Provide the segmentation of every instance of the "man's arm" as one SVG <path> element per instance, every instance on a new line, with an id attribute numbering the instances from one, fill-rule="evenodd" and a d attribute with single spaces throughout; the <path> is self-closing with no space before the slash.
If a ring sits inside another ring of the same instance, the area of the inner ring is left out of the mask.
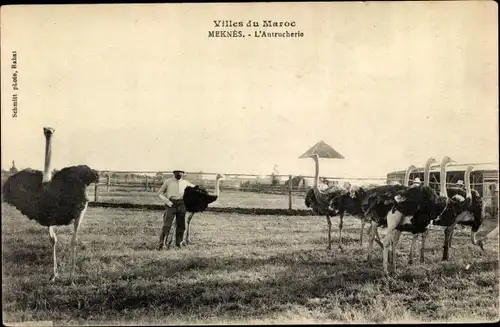
<path id="1" fill-rule="evenodd" d="M 170 179 L 166 179 L 165 181 L 159 190 L 157 194 L 159 197 L 159 198 L 163 200 L 168 207 L 170 207 L 172 206 L 172 202 L 164 195 L 165 190 L 167 190 L 168 184 L 168 180 Z"/>

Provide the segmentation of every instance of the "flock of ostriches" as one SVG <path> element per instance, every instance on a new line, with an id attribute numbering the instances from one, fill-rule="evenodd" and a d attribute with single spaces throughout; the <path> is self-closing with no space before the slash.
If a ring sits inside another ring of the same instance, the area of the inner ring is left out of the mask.
<path id="1" fill-rule="evenodd" d="M 366 188 L 354 186 L 347 188 L 333 186 L 322 191 L 319 187 L 319 155 L 312 155 L 316 167 L 314 185 L 308 192 L 305 201 L 306 206 L 312 208 L 315 213 L 326 216 L 328 225 L 328 249 L 331 249 L 331 217 L 339 216 L 339 247 L 342 251 L 342 231 L 344 213 L 361 219 L 361 234 L 360 241 L 363 245 L 363 231 L 366 223 L 371 223 L 369 231 L 368 262 L 371 258 L 374 240 L 383 248 L 383 271 L 389 275 L 389 262 L 393 272 L 395 268 L 395 248 L 402 232 L 409 232 L 413 234 L 409 258 L 409 264 L 413 262 L 414 249 L 417 238 L 421 235 L 420 261 L 424 262 L 425 241 L 431 224 L 445 227 L 444 234 L 443 260 L 448 260 L 453 233 L 457 224 L 471 226 L 471 242 L 483 249 L 484 239 L 477 239 L 476 234 L 484 219 L 483 201 L 477 191 L 470 189 L 470 174 L 473 167 L 469 166 L 465 172 L 465 190 L 446 186 L 446 167 L 452 160 L 445 156 L 440 163 L 440 188 L 439 193 L 429 186 L 430 166 L 438 162 L 431 157 L 425 164 L 423 185 L 409 186 L 409 175 L 416 167 L 412 165 L 407 169 L 404 185 L 386 185 Z M 5 182 L 3 188 L 3 200 L 18 209 L 22 214 L 44 226 L 48 227 L 53 254 L 53 269 L 52 282 L 58 278 L 56 254 L 57 237 L 53 227 L 74 224 L 74 230 L 71 242 L 71 260 L 70 281 L 73 285 L 78 230 L 87 208 L 86 188 L 92 183 L 98 182 L 99 176 L 97 172 L 85 165 L 66 167 L 51 176 L 50 168 L 51 154 L 51 141 L 55 130 L 47 127 L 43 129 L 46 140 L 44 171 L 25 169 L 10 176 Z M 185 192 L 185 201 L 189 212 L 187 232 L 193 213 L 204 211 L 215 198 L 207 193 L 205 189 L 198 186 L 194 189 L 190 188 Z M 380 241 L 378 227 L 386 227 L 385 237 Z"/>

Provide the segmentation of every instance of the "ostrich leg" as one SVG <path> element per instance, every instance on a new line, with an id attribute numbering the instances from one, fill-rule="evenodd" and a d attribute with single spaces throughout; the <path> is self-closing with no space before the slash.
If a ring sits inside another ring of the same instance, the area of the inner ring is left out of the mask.
<path id="1" fill-rule="evenodd" d="M 425 242 L 428 235 L 429 229 L 427 229 L 422 235 L 421 243 L 420 256 L 420 263 L 424 263 L 425 259 L 424 257 L 425 253 Z"/>
<path id="2" fill-rule="evenodd" d="M 168 231 L 165 232 L 165 239 L 167 246 L 167 248 L 170 248 L 173 240 L 175 238 L 176 228 L 176 223 L 175 218 L 171 223 L 170 228 L 169 226 Z"/>
<path id="3" fill-rule="evenodd" d="M 380 239 L 380 235 L 378 233 L 378 225 L 372 228 L 376 229 L 374 231 L 374 233 L 376 238 L 375 239 L 376 243 L 383 249 L 383 245 Z"/>
<path id="4" fill-rule="evenodd" d="M 397 230 L 394 230 L 392 242 L 392 250 L 391 257 L 392 271 L 395 272 L 396 272 L 396 249 L 399 239 L 401 235 L 401 231 Z"/>
<path id="5" fill-rule="evenodd" d="M 74 273 L 76 262 L 76 255 L 77 239 L 77 235 L 79 227 L 80 226 L 87 209 L 88 203 L 88 201 L 85 205 L 85 206 L 77 218 L 75 219 L 74 224 L 74 230 L 71 242 L 72 254 L 71 261 L 70 280 L 71 284 L 74 284 L 73 277 L 74 277 Z"/>
<path id="6" fill-rule="evenodd" d="M 388 265 L 389 257 L 389 247 L 391 244 L 394 248 L 394 233 L 397 227 L 403 218 L 401 212 L 395 211 L 397 212 L 390 212 L 387 216 L 387 231 L 385 236 L 382 242 L 383 244 L 383 270 L 386 275 L 389 275 Z M 391 255 L 392 259 L 395 256 Z"/>
<path id="7" fill-rule="evenodd" d="M 343 250 L 342 243 L 342 236 L 343 220 L 343 213 L 341 212 L 339 216 L 340 216 L 339 227 L 339 244 L 338 246 L 341 251 Z"/>
<path id="8" fill-rule="evenodd" d="M 57 237 L 54 230 L 54 226 L 50 226 L 48 227 L 50 239 L 52 245 L 53 255 L 53 275 L 50 280 L 52 282 L 53 282 L 59 277 L 57 271 L 57 264 L 56 253 Z"/>
<path id="9" fill-rule="evenodd" d="M 446 228 L 444 234 L 445 232 L 445 237 L 443 249 L 443 254 L 442 261 L 447 261 L 449 258 L 449 249 L 451 242 L 452 235 L 456 225 L 456 222 Z"/>
<path id="10" fill-rule="evenodd" d="M 368 251 L 367 261 L 371 263 L 372 257 L 373 244 L 375 237 L 375 235 L 378 234 L 378 230 L 377 232 L 378 227 L 378 223 L 372 221 L 371 226 L 369 230 L 369 234 Z"/>
<path id="11" fill-rule="evenodd" d="M 409 265 L 413 264 L 414 250 L 416 246 L 416 241 L 418 237 L 418 234 L 413 234 L 412 237 L 412 241 L 411 241 L 409 257 L 408 263 Z"/>
<path id="12" fill-rule="evenodd" d="M 194 213 L 190 213 L 188 217 L 187 218 L 187 223 L 185 237 L 185 244 L 190 244 L 191 242 L 189 240 L 190 224 L 192 219 L 194 215 Z"/>
<path id="13" fill-rule="evenodd" d="M 366 222 L 362 219 L 361 222 L 361 226 L 360 241 L 360 245 L 362 248 L 363 244 L 363 240 L 364 228 Z M 371 231 L 371 225 L 368 230 L 368 234 L 370 235 Z"/>
<path id="14" fill-rule="evenodd" d="M 170 212 L 171 208 L 167 208 L 163 215 L 163 223 L 161 235 L 160 234 L 159 250 L 163 249 L 165 246 L 166 241 L 167 241 L 170 234 L 175 217 L 175 215 Z M 170 239 L 170 240 L 167 244 L 167 248 L 171 246 L 172 239 Z"/>
<path id="15" fill-rule="evenodd" d="M 331 218 L 327 213 L 326 217 L 328 226 L 328 243 L 327 250 L 331 250 L 331 231 L 332 225 Z"/>

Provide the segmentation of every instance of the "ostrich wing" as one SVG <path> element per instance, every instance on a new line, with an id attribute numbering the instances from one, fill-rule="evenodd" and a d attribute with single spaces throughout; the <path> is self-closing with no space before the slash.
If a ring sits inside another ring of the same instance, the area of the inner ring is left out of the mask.
<path id="1" fill-rule="evenodd" d="M 473 215 L 465 220 L 460 220 L 458 223 L 465 225 L 470 225 L 476 228 L 479 228 L 484 218 L 483 205 L 482 198 L 476 190 L 472 190 L 472 198 L 466 198 L 466 191 L 460 188 L 452 187 L 447 189 L 447 194 L 451 197 L 447 208 L 441 220 L 448 219 L 447 223 L 450 225 L 454 218 L 464 211 L 468 211 Z"/>
<path id="2" fill-rule="evenodd" d="M 99 178 L 97 171 L 96 171 L 85 165 L 74 166 L 66 167 L 57 172 L 52 178 L 51 181 L 57 184 L 60 182 L 70 186 L 83 183 L 86 187 L 92 183 L 98 182 Z"/>
<path id="3" fill-rule="evenodd" d="M 53 205 L 54 206 L 76 206 L 76 209 L 82 207 L 88 200 L 86 197 L 86 187 L 91 183 L 98 181 L 98 175 L 96 171 L 84 165 L 67 167 L 66 167 L 57 172 L 46 186 L 43 202 L 46 204 L 46 210 Z"/>
<path id="4" fill-rule="evenodd" d="M 306 207 L 312 208 L 314 212 L 318 214 L 323 215 L 329 214 L 330 216 L 334 216 L 338 213 L 336 211 L 331 209 L 330 206 L 332 204 L 332 200 L 345 193 L 346 190 L 337 186 L 332 186 L 321 192 L 323 197 L 319 202 L 313 189 L 309 189 L 306 195 L 305 202 Z"/>
<path id="5" fill-rule="evenodd" d="M 68 225 L 80 214 L 88 201 L 86 194 L 86 189 L 89 184 L 98 181 L 98 175 L 96 171 L 84 165 L 76 166 L 66 167 L 58 171 L 46 185 L 39 202 L 40 212 L 40 217 L 39 222 L 43 225 Z"/>
<path id="6" fill-rule="evenodd" d="M 30 219 L 37 219 L 38 215 L 38 200 L 43 190 L 43 182 L 42 184 L 43 174 L 41 171 L 29 169 L 25 169 L 10 176 L 5 182 L 2 189 L 3 200 L 7 203 L 13 206 Z"/>
<path id="7" fill-rule="evenodd" d="M 395 204 L 395 209 L 399 210 L 405 216 L 410 216 L 414 217 L 418 214 L 419 216 L 424 215 L 429 215 L 429 219 L 433 219 L 442 214 L 445 209 L 455 202 L 448 198 L 440 196 L 430 187 L 422 186 L 424 187 L 419 187 L 409 188 L 401 194 L 401 200 Z"/>
<path id="8" fill-rule="evenodd" d="M 362 206 L 363 212 L 367 215 L 384 219 L 387 214 L 396 203 L 395 197 L 398 195 L 402 195 L 407 189 L 407 187 L 400 185 L 384 185 L 379 187 L 370 188 L 366 190 L 366 194 L 362 202 Z"/>
<path id="9" fill-rule="evenodd" d="M 307 193 L 306 192 L 305 203 L 306 207 L 310 208 L 315 201 L 316 201 L 313 189 L 309 189 Z"/>
<path id="10" fill-rule="evenodd" d="M 205 211 L 210 203 L 214 202 L 217 198 L 217 196 L 209 194 L 206 189 L 198 185 L 194 187 L 186 187 L 183 197 L 187 212 L 198 212 Z"/>

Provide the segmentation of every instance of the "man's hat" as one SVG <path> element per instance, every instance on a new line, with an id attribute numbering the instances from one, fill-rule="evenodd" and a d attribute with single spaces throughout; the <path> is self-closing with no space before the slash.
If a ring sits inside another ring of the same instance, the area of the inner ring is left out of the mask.
<path id="1" fill-rule="evenodd" d="M 419 178 L 420 177 L 416 177 L 413 181 L 414 184 L 420 184 L 421 182 Z"/>
<path id="2" fill-rule="evenodd" d="M 179 172 L 185 174 L 185 171 L 181 170 L 174 170 L 173 173 Z"/>
<path id="3" fill-rule="evenodd" d="M 464 184 L 463 180 L 458 180 L 457 183 L 457 185 L 464 185 Z"/>

